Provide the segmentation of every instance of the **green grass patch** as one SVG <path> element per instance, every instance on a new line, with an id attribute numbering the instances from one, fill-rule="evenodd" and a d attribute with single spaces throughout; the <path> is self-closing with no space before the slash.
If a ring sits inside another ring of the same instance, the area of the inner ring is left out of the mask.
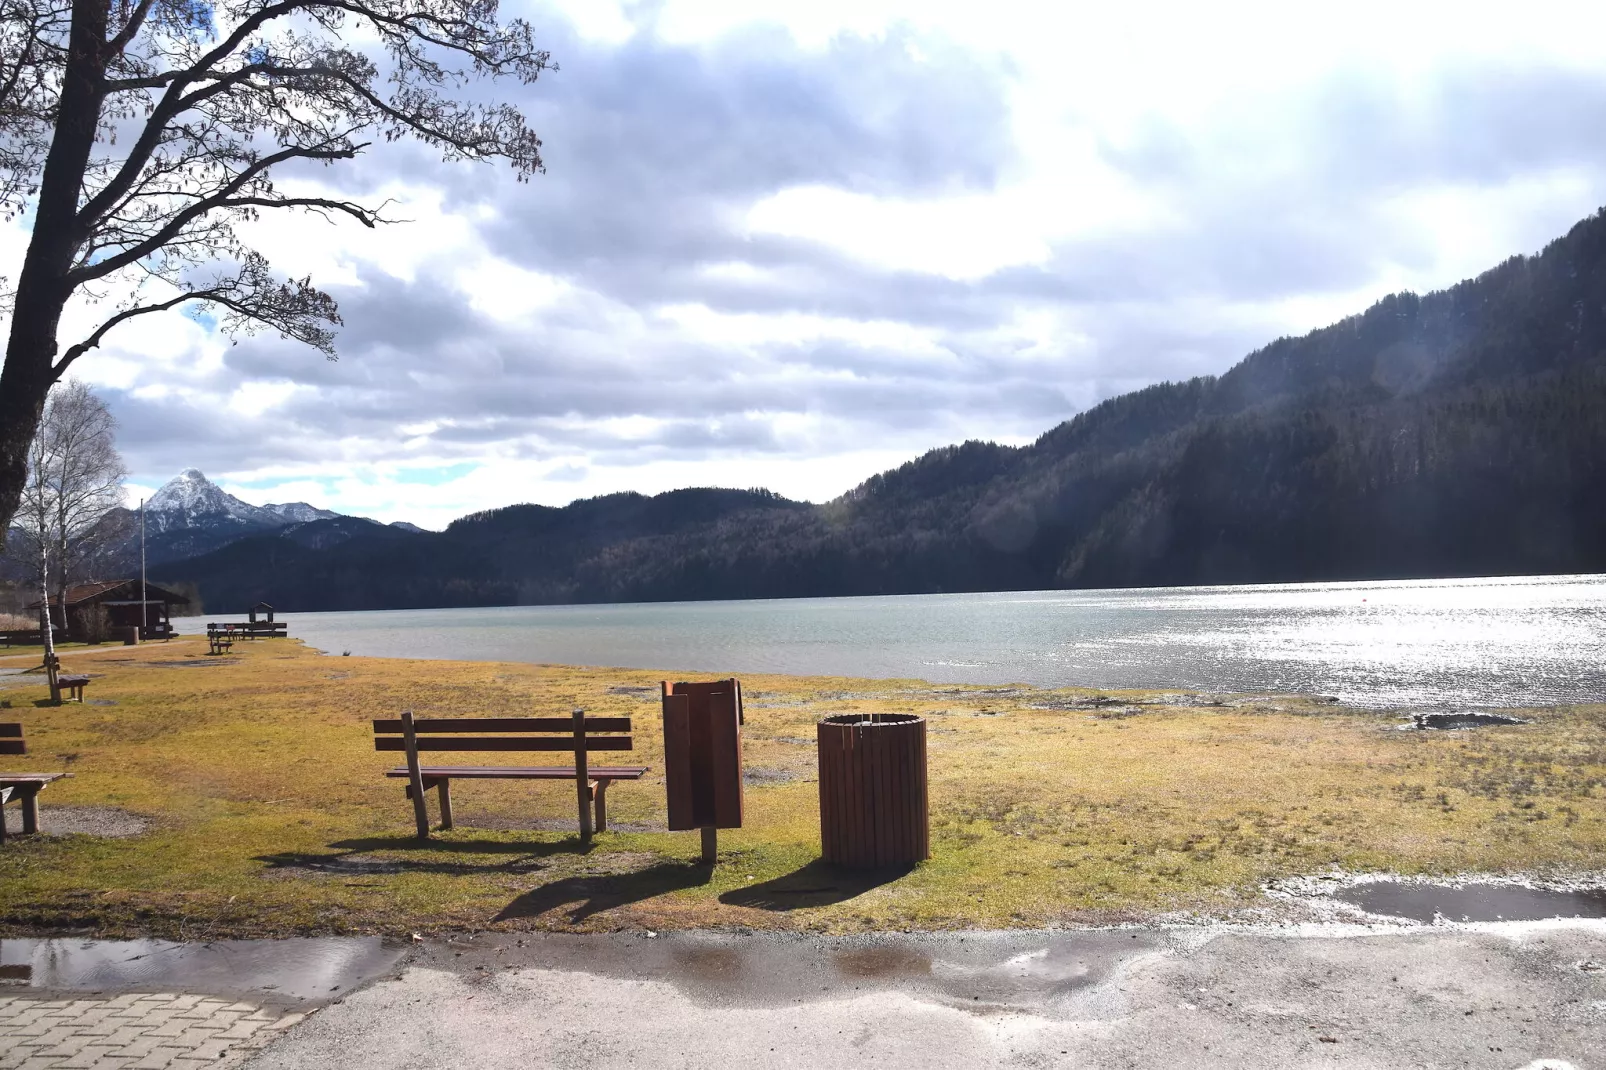
<path id="1" fill-rule="evenodd" d="M 719 865 L 696 866 L 697 835 L 666 832 L 656 673 L 543 666 L 323 657 L 294 641 L 255 641 L 213 659 L 196 640 L 99 652 L 69 665 L 96 674 L 88 695 L 107 704 L 33 708 L 43 681 L 4 691 L 26 728 L 31 754 L 4 767 L 73 772 L 40 796 L 44 806 L 115 807 L 150 818 L 151 831 L 128 839 L 17 837 L 0 850 L 0 929 L 201 936 L 499 928 L 594 929 L 723 925 L 825 931 L 1035 926 L 1137 919 L 1175 910 L 1224 913 L 1255 901 L 1264 880 L 1337 868 L 1411 873 L 1516 872 L 1573 875 L 1593 871 L 1606 843 L 1606 705 L 1530 711 L 1531 725 L 1450 732 L 1394 732 L 1398 719 L 1292 696 L 1248 697 L 1213 706 L 1186 694 L 940 687 L 918 682 L 747 676 L 746 767 L 760 775 L 747 789 L 747 827 L 722 833 Z M 396 756 L 374 753 L 369 720 L 410 708 L 421 716 L 550 714 L 575 707 L 636 717 L 637 752 L 628 760 L 654 766 L 647 778 L 609 791 L 610 830 L 584 848 L 574 834 L 574 788 L 562 782 L 458 782 L 453 789 L 458 829 L 418 845 L 400 783 L 382 776 Z M 820 864 L 813 726 L 825 714 L 904 710 L 928 716 L 933 858 L 903 873 L 841 873 Z"/>

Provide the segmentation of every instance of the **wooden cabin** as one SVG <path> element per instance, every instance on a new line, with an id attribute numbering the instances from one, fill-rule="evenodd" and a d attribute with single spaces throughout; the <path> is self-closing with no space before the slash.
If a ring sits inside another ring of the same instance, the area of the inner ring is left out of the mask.
<path id="1" fill-rule="evenodd" d="M 184 596 L 153 584 L 146 584 L 143 599 L 138 578 L 73 585 L 66 590 L 66 638 L 80 640 L 88 638 L 86 625 L 93 607 L 103 607 L 109 628 L 139 626 L 142 639 L 166 639 L 174 634 L 171 622 L 172 608 L 176 605 L 188 605 L 190 600 Z M 63 619 L 56 595 L 50 599 L 52 618 L 60 627 Z M 36 601 L 27 607 L 37 614 L 43 602 Z"/>

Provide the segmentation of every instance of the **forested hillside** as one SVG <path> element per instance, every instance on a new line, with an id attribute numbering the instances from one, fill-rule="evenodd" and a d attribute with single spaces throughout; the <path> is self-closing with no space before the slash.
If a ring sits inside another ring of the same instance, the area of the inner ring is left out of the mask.
<path id="1" fill-rule="evenodd" d="M 659 496 L 617 495 L 554 509 L 524 505 L 465 517 L 443 533 L 398 538 L 379 529 L 335 543 L 262 535 L 160 570 L 160 579 L 197 580 L 209 607 L 239 607 L 261 598 L 291 610 L 1227 583 L 1324 579 L 1606 571 L 1606 251 L 1606 216 L 1597 214 L 1533 257 L 1519 257 L 1445 292 L 1392 295 L 1365 312 L 1303 337 L 1281 339 L 1250 355 L 1224 375 L 1159 385 L 1101 403 L 1018 449 L 976 442 L 936 450 L 818 507 L 760 492 L 689 490 Z"/>

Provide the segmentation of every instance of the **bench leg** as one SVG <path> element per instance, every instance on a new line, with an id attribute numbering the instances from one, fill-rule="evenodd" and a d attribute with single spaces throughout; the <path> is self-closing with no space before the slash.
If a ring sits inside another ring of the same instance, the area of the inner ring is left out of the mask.
<path id="1" fill-rule="evenodd" d="M 23 791 L 20 799 L 22 814 L 22 833 L 27 834 L 38 834 L 38 811 L 37 798 L 39 787 L 32 791 Z"/>
<path id="2" fill-rule="evenodd" d="M 453 828 L 453 820 L 452 807 L 449 784 L 449 778 L 441 778 L 437 786 L 440 815 L 440 829 L 448 830 Z"/>
<path id="3" fill-rule="evenodd" d="M 606 790 L 612 781 L 605 779 L 593 781 L 592 789 L 595 816 L 594 825 L 595 831 L 599 833 L 606 831 Z"/>

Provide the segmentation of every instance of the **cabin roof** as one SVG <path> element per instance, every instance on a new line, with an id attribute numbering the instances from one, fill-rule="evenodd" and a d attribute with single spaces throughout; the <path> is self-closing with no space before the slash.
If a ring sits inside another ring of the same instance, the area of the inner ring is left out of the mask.
<path id="1" fill-rule="evenodd" d="M 140 598 L 140 581 L 136 579 L 115 580 L 71 585 L 66 592 L 66 604 L 70 607 L 77 605 L 127 600 L 137 602 Z M 173 604 L 189 604 L 190 598 L 147 582 L 145 600 Z M 31 610 L 38 610 L 43 602 L 36 600 L 26 607 Z M 50 603 L 53 607 L 58 604 L 57 595 L 51 594 Z"/>

